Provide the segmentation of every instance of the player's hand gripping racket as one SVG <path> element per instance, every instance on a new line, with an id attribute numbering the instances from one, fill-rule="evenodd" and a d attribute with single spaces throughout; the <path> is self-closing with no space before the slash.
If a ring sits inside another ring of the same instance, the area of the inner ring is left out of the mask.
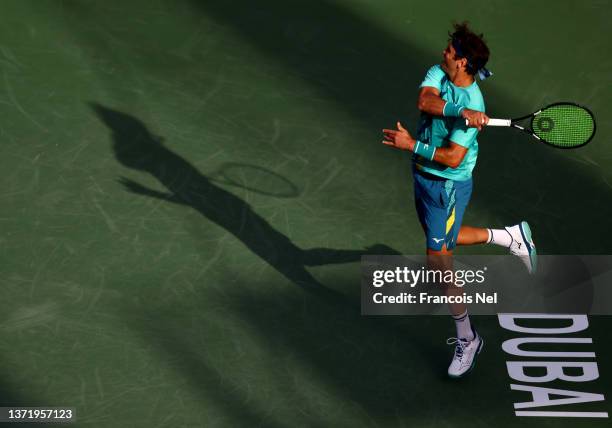
<path id="1" fill-rule="evenodd" d="M 573 103 L 565 102 L 560 102 L 549 105 L 529 115 L 513 119 L 489 119 L 487 126 L 496 126 L 513 127 L 528 133 L 537 139 L 554 147 L 566 149 L 581 147 L 590 142 L 595 134 L 596 127 L 593 113 L 586 108 Z M 530 118 L 529 129 L 516 123 Z"/>

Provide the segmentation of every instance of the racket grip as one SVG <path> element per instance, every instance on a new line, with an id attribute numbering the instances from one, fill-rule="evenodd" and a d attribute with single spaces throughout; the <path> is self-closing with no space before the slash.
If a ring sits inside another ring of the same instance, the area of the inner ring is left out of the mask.
<path id="1" fill-rule="evenodd" d="M 509 119 L 492 119 L 490 118 L 486 126 L 510 127 L 511 125 L 511 120 Z M 465 119 L 465 125 L 469 127 L 469 123 L 468 119 Z"/>
<path id="2" fill-rule="evenodd" d="M 487 126 L 498 126 L 507 127 L 511 126 L 511 120 L 509 119 L 489 119 Z"/>

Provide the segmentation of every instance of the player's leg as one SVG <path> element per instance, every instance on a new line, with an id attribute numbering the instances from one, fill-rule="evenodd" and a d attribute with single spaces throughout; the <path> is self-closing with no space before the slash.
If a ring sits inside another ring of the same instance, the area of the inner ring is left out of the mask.
<path id="1" fill-rule="evenodd" d="M 457 245 L 470 245 L 485 244 L 489 238 L 489 234 L 488 229 L 484 228 L 477 228 L 472 226 L 462 225 L 460 228 L 457 240 Z"/>
<path id="2" fill-rule="evenodd" d="M 455 352 L 451 363 L 448 369 L 448 375 L 455 378 L 461 377 L 467 373 L 474 367 L 476 357 L 482 349 L 484 342 L 471 324 L 466 305 L 455 305 L 451 310 L 457 330 L 457 336 L 448 340 L 447 343 L 455 345 Z M 449 203 L 449 212 L 445 226 L 447 234 L 447 250 L 452 251 L 459 240 L 459 234 L 463 228 L 461 224 L 472 193 L 472 179 L 463 181 L 448 181 L 445 187 L 447 192 Z M 478 236 L 478 231 L 474 228 L 465 230 L 473 233 L 472 239 L 482 239 Z M 463 289 L 456 287 L 454 285 L 448 289 L 454 293 L 462 294 Z"/>
<path id="3" fill-rule="evenodd" d="M 426 234 L 428 262 L 428 268 L 445 271 L 453 269 L 452 258 L 453 250 L 456 244 L 462 219 L 471 194 L 471 180 L 464 182 L 455 182 L 451 180 L 433 180 L 415 173 L 415 200 L 420 221 Z M 460 377 L 467 373 L 474 365 L 476 356 L 482 348 L 483 341 L 471 325 L 467 310 L 467 306 L 463 303 L 451 303 L 449 308 L 455 322 L 457 337 L 451 339 L 449 343 L 455 345 L 455 353 L 448 370 L 449 377 Z M 453 283 L 443 285 L 448 296 L 462 295 L 462 290 Z"/>
<path id="4" fill-rule="evenodd" d="M 519 257 L 526 266 L 530 273 L 535 273 L 537 266 L 537 254 L 536 249 L 528 223 L 524 221 L 516 225 L 506 227 L 502 229 L 481 228 L 465 225 L 461 225 L 463 213 L 471 194 L 471 180 L 463 182 L 455 182 L 458 193 L 456 197 L 458 202 L 464 204 L 464 207 L 458 206 L 456 215 L 459 228 L 455 242 L 459 245 L 491 244 L 501 246 L 509 249 L 510 253 Z"/>
<path id="5" fill-rule="evenodd" d="M 537 266 L 537 254 L 536 249 L 528 223 L 524 221 L 516 225 L 506 227 L 503 229 L 478 228 L 470 226 L 461 226 L 457 239 L 457 245 L 491 244 L 501 246 L 509 249 L 510 253 L 519 257 L 524 263 L 530 273 L 535 273 Z"/>

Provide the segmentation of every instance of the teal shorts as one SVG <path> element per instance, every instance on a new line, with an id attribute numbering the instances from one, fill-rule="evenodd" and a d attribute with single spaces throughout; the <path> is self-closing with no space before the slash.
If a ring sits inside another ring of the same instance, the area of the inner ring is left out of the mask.
<path id="1" fill-rule="evenodd" d="M 472 193 L 472 179 L 461 181 L 447 179 L 420 171 L 415 168 L 413 172 L 414 180 L 414 191 L 416 208 L 420 223 L 425 231 L 428 249 L 440 251 L 445 244 L 448 251 L 455 248 L 463 217 Z"/>

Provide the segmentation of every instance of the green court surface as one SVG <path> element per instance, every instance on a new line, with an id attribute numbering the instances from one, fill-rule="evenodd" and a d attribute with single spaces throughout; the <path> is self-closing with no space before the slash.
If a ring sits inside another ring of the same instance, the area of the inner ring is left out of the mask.
<path id="1" fill-rule="evenodd" d="M 455 331 L 449 317 L 368 317 L 360 315 L 360 255 L 365 254 L 421 254 L 425 244 L 414 208 L 409 154 L 381 146 L 381 129 L 400 121 L 415 131 L 417 88 L 428 67 L 439 62 L 452 21 L 466 19 L 489 40 L 493 77 L 481 85 L 491 117 L 518 117 L 554 101 L 573 101 L 590 107 L 598 121 L 595 141 L 576 151 L 554 150 L 513 129 L 486 129 L 481 135 L 473 198 L 463 221 L 468 224 L 499 227 L 527 219 L 542 254 L 612 254 L 612 163 L 610 26 L 612 5 L 609 1 L 506 1 L 428 2 L 379 0 L 39 1 L 4 0 L 0 20 L 0 163 L 0 277 L 3 293 L 0 305 L 1 406 L 69 406 L 77 409 L 77 427 L 586 427 L 609 426 L 610 419 L 516 417 L 512 403 L 531 400 L 527 393 L 511 390 L 501 343 L 511 336 L 492 315 L 474 320 L 487 343 L 473 374 L 458 382 L 445 378 L 452 351 L 443 341 Z M 604 394 L 606 400 L 549 410 L 612 412 L 612 317 L 592 317 L 587 334 L 594 342 L 582 350 L 595 351 L 601 378 L 585 384 L 558 382 L 541 386 Z M 504 254 L 499 248 L 459 248 L 461 254 Z"/>

